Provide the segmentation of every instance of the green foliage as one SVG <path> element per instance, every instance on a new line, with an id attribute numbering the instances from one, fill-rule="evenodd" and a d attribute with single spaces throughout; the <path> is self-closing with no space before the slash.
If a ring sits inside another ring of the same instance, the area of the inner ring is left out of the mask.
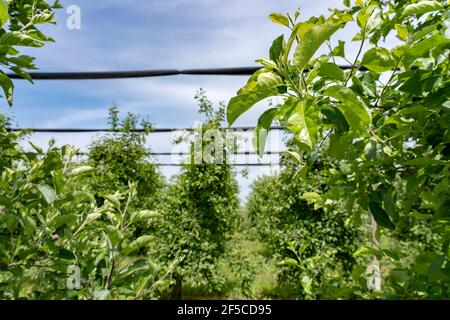
<path id="1" fill-rule="evenodd" d="M 287 42 L 283 40 L 282 51 L 272 50 L 270 56 L 276 60 L 260 59 L 263 66 L 230 101 L 227 108 L 228 122 L 230 126 L 244 112 L 267 96 L 281 96 L 285 102 L 270 112 L 293 134 L 301 152 L 290 152 L 302 164 L 301 176 L 305 177 L 313 159 L 330 157 L 337 167 L 327 166 L 322 169 L 334 172 L 327 189 L 318 191 L 323 209 L 344 208 L 351 214 L 354 222 L 361 225 L 371 214 L 380 228 L 374 235 L 382 247 L 374 248 L 385 266 L 382 270 L 384 281 L 381 292 L 373 292 L 375 296 L 411 298 L 448 298 L 450 282 L 449 273 L 450 205 L 448 184 L 449 174 L 449 80 L 450 18 L 448 1 L 411 1 L 358 0 L 354 3 L 344 0 L 345 9 L 332 9 L 329 16 L 312 17 L 304 22 L 289 18 Z M 339 40 L 337 47 L 333 48 L 333 33 L 340 29 L 348 30 L 350 21 L 355 21 L 359 29 L 352 41 L 359 43 L 360 47 L 355 57 L 346 57 L 345 43 Z M 418 225 L 432 242 L 426 244 L 433 251 L 423 252 L 424 246 L 411 236 Z M 401 44 L 393 48 L 386 47 L 384 40 L 395 34 Z M 336 70 L 338 61 L 351 62 L 351 68 L 343 73 Z M 400 235 L 411 240 L 407 250 L 404 242 L 394 240 Z M 326 43 L 330 52 L 318 55 L 318 49 Z M 273 47 L 279 48 L 281 39 L 277 38 Z M 293 51 L 293 62 L 289 59 Z M 318 198 L 309 196 L 310 201 Z"/>
<path id="2" fill-rule="evenodd" d="M 3 124 L 0 125 L 0 135 L 2 152 L 10 157 L 3 158 L 0 167 L 0 299 L 103 299 L 150 298 L 156 296 L 156 290 L 164 283 L 164 279 L 174 266 L 169 266 L 165 274 L 151 258 L 145 255 L 149 243 L 157 241 L 153 234 L 148 234 L 138 237 L 134 236 L 134 225 L 144 219 L 157 224 L 157 219 L 146 212 L 136 212 L 131 209 L 130 204 L 136 196 L 136 185 L 130 184 L 127 191 L 104 195 L 105 200 L 102 205 L 98 205 L 96 199 L 84 182 L 84 176 L 91 176 L 93 168 L 81 166 L 72 159 L 78 152 L 69 147 L 55 148 L 52 141 L 48 150 L 44 152 L 35 146 L 37 152 L 26 152 L 18 147 L 15 137 L 5 131 Z M 74 270 L 79 270 L 79 283 L 74 273 Z"/>
<path id="3" fill-rule="evenodd" d="M 279 175 L 264 177 L 256 181 L 247 202 L 246 211 L 251 225 L 255 227 L 262 241 L 268 244 L 271 251 L 277 261 L 280 269 L 278 277 L 280 286 L 288 285 L 295 286 L 296 297 L 309 299 L 326 298 L 350 298 L 348 287 L 351 282 L 351 272 L 356 263 L 353 253 L 362 241 L 361 233 L 351 220 L 349 214 L 342 210 L 329 211 L 322 207 L 321 198 L 317 192 L 325 192 L 326 178 L 319 168 L 324 167 L 325 163 L 316 163 L 314 171 L 308 177 L 308 181 L 303 181 L 298 173 L 299 169 L 298 165 L 289 162 Z"/>
<path id="4" fill-rule="evenodd" d="M 218 164 L 203 163 L 199 164 L 190 161 L 182 167 L 181 172 L 169 188 L 161 206 L 163 225 L 161 229 L 161 247 L 160 252 L 164 261 L 171 261 L 180 254 L 185 259 L 178 265 L 174 276 L 175 282 L 172 298 L 179 298 L 181 294 L 182 280 L 188 278 L 198 285 L 205 285 L 210 290 L 219 290 L 222 282 L 216 271 L 218 259 L 225 254 L 226 243 L 231 237 L 235 223 L 238 205 L 237 192 L 237 185 L 234 179 L 232 169 L 228 163 Z M 203 124 L 203 130 L 201 134 L 205 138 L 207 130 L 219 128 L 224 116 L 223 106 L 214 112 L 212 104 L 201 91 L 196 97 L 200 105 L 200 112 L 206 116 L 208 121 Z M 203 138 L 199 148 L 202 152 L 212 143 Z M 195 149 L 192 145 L 190 159 L 194 157 Z M 226 154 L 227 149 L 218 150 Z"/>
<path id="5" fill-rule="evenodd" d="M 154 207 L 159 200 L 160 194 L 164 185 L 164 181 L 156 166 L 151 162 L 149 149 L 145 145 L 147 141 L 147 136 L 152 130 L 152 125 L 147 121 L 134 114 L 129 113 L 124 119 L 120 120 L 118 110 L 115 106 L 109 109 L 109 121 L 111 133 L 94 140 L 89 147 L 88 162 L 89 165 L 96 168 L 93 179 L 89 179 L 88 183 L 92 185 L 93 192 L 100 195 L 114 192 L 118 190 L 123 191 L 127 191 L 129 181 L 136 183 L 138 195 L 133 203 L 136 206 L 142 208 L 149 208 Z"/>
<path id="6" fill-rule="evenodd" d="M 43 0 L 2 0 L 0 3 L 0 65 L 8 69 L 29 81 L 33 81 L 27 72 L 36 68 L 33 62 L 34 58 L 26 55 L 20 55 L 20 51 L 16 47 L 20 46 L 33 47 L 37 48 L 44 46 L 45 42 L 54 42 L 52 38 L 46 36 L 39 30 L 37 26 L 42 24 L 55 23 L 53 10 L 61 8 L 59 1 L 49 4 Z M 13 94 L 14 86 L 11 80 L 0 69 L 0 85 L 10 106 L 13 104 Z"/>

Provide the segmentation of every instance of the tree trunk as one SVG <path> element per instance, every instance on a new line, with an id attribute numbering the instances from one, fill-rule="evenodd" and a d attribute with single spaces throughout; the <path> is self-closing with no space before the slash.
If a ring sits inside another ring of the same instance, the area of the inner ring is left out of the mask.
<path id="1" fill-rule="evenodd" d="M 182 296 L 182 277 L 176 277 L 175 280 L 176 281 L 172 288 L 171 297 L 172 300 L 181 300 Z"/>

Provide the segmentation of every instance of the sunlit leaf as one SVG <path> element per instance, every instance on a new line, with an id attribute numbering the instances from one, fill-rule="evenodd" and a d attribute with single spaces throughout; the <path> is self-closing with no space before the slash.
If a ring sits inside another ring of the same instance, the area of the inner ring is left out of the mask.
<path id="1" fill-rule="evenodd" d="M 383 72 L 392 70 L 396 67 L 396 62 L 392 56 L 392 55 L 387 49 L 379 47 L 375 47 L 367 51 L 364 55 L 361 64 L 366 67 L 370 70 L 377 72 Z"/>
<path id="2" fill-rule="evenodd" d="M 425 13 L 442 9 L 442 5 L 439 1 L 435 1 L 423 0 L 416 3 L 413 3 L 406 6 L 403 11 L 403 16 L 420 15 L 424 14 Z"/>
<path id="3" fill-rule="evenodd" d="M 268 97 L 278 95 L 278 86 L 282 85 L 283 83 L 282 79 L 277 75 L 271 72 L 264 72 L 257 73 L 254 78 L 250 80 L 248 84 L 238 92 L 237 96 L 233 97 L 230 101 L 227 108 L 227 120 L 230 127 L 236 120 L 236 119 L 252 107 L 256 103 Z"/>
<path id="4" fill-rule="evenodd" d="M 294 63 L 299 69 L 303 69 L 309 62 L 316 52 L 337 30 L 341 28 L 340 24 L 326 22 L 328 23 L 325 23 L 313 26 L 305 30 L 300 30 L 300 43 L 295 50 L 294 55 Z"/>
<path id="5" fill-rule="evenodd" d="M 51 187 L 47 185 L 36 185 L 37 188 L 47 203 L 47 204 L 51 205 L 56 199 L 56 195 L 57 197 L 55 190 Z"/>
<path id="6" fill-rule="evenodd" d="M 289 19 L 284 15 L 280 13 L 273 13 L 269 15 L 270 20 L 271 20 L 276 23 L 286 26 L 289 26 Z"/>
<path id="7" fill-rule="evenodd" d="M 305 100 L 299 101 L 295 108 L 295 110 L 290 117 L 288 121 L 288 128 L 294 135 L 297 140 L 307 146 L 309 150 L 313 150 L 317 141 L 318 132 L 319 126 L 319 114 L 317 106 L 312 98 L 306 98 Z"/>

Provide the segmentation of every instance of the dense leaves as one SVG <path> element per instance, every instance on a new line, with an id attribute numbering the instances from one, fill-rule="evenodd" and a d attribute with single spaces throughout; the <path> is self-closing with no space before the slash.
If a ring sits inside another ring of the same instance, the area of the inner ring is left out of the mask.
<path id="1" fill-rule="evenodd" d="M 0 171 L 0 299 L 71 299 L 142 298 L 156 296 L 155 291 L 163 282 L 161 269 L 149 257 L 137 255 L 136 250 L 142 250 L 155 238 L 151 233 L 137 238 L 134 234 L 134 224 L 143 219 L 156 223 L 154 216 L 132 211 L 129 205 L 136 196 L 136 185 L 130 184 L 127 191 L 105 195 L 103 204 L 99 205 L 87 185 L 83 183 L 85 175 L 91 176 L 92 169 L 72 161 L 77 152 L 70 147 L 56 148 L 51 141 L 49 150 L 36 153 L 24 151 L 17 146 L 12 138 L 8 145 L 2 143 L 2 151 L 11 155 L 10 160 L 2 161 Z M 4 123 L 0 123 L 0 139 L 7 142 L 11 134 L 4 132 Z"/>
<path id="2" fill-rule="evenodd" d="M 293 134 L 300 150 L 290 152 L 302 165 L 301 176 L 305 177 L 310 163 L 319 156 L 333 158 L 333 176 L 327 190 L 322 190 L 316 195 L 304 194 L 311 201 L 317 201 L 337 215 L 340 206 L 351 212 L 354 222 L 364 225 L 369 214 L 375 221 L 371 229 L 375 247 L 357 252 L 378 256 L 374 261 L 375 268 L 382 266 L 383 287 L 372 287 L 375 296 L 426 298 L 449 298 L 449 272 L 449 187 L 449 79 L 449 5 L 447 1 L 344 1 L 345 9 L 332 9 L 329 16 L 312 17 L 305 21 L 298 22 L 298 12 L 293 18 L 287 14 L 289 33 L 283 45 L 283 53 L 274 61 L 261 59 L 264 73 L 278 80 L 279 95 L 286 101 L 270 112 Z M 337 40 L 334 48 L 333 34 L 339 29 L 354 30 L 355 22 L 359 29 L 352 40 L 360 44 L 355 56 L 349 57 L 343 41 Z M 230 125 L 236 120 L 236 101 L 245 106 L 246 112 L 257 100 L 245 98 L 240 90 L 228 105 L 228 121 Z M 396 242 L 395 237 L 412 239 L 419 228 L 426 236 L 409 243 L 409 248 L 402 242 Z M 351 63 L 350 70 L 339 72 L 336 66 L 337 62 Z M 429 234 L 435 234 L 431 252 L 420 251 L 429 245 Z M 254 86 L 253 96 L 268 96 L 266 91 Z M 326 43 L 330 53 L 318 54 L 318 49 Z M 392 47 L 388 41 L 393 35 L 398 38 L 398 45 Z M 305 106 L 313 107 L 309 113 Z M 293 51 L 293 62 L 289 59 Z M 278 37 L 276 47 L 280 47 Z"/>
<path id="3" fill-rule="evenodd" d="M 37 48 L 44 46 L 45 42 L 54 42 L 52 38 L 46 36 L 38 29 L 38 25 L 42 24 L 55 23 L 53 10 L 61 8 L 61 6 L 57 0 L 50 4 L 43 0 L 6 0 L 0 2 L 0 65 L 8 69 L 31 82 L 32 80 L 27 71 L 36 69 L 32 57 L 25 55 L 20 55 L 20 51 L 16 47 L 20 46 L 33 47 Z M 13 95 L 14 85 L 1 69 L 0 74 L 0 85 L 10 106 L 13 104 Z"/>
<path id="4" fill-rule="evenodd" d="M 218 164 L 203 162 L 204 158 L 200 164 L 196 164 L 190 161 L 183 167 L 180 174 L 169 188 L 162 207 L 164 225 L 161 231 L 161 238 L 162 243 L 160 252 L 164 261 L 172 261 L 177 255 L 181 255 L 183 259 L 176 269 L 174 275 L 175 282 L 172 292 L 172 298 L 181 298 L 183 279 L 189 279 L 195 283 L 205 285 L 211 291 L 220 289 L 221 282 L 217 269 L 217 260 L 226 254 L 226 242 L 230 240 L 234 230 L 238 207 L 237 190 L 237 185 L 230 165 L 226 162 Z M 197 96 L 200 106 L 200 112 L 207 116 L 207 122 L 202 125 L 202 132 L 195 138 L 200 147 L 196 148 L 193 143 L 188 161 L 195 157 L 195 152 L 199 152 L 202 156 L 212 141 L 206 140 L 207 130 L 218 129 L 224 117 L 224 108 L 222 107 L 215 111 L 212 104 L 201 91 Z M 226 159 L 227 150 L 224 144 L 215 156 L 219 159 Z"/>
<path id="5" fill-rule="evenodd" d="M 294 287 L 296 297 L 305 299 L 328 298 L 353 298 L 355 293 L 349 289 L 352 282 L 351 273 L 356 263 L 353 253 L 363 242 L 362 231 L 358 229 L 351 220 L 351 216 L 343 210 L 331 211 L 322 209 L 321 196 L 317 193 L 326 191 L 326 177 L 318 169 L 326 164 L 320 163 L 308 177 L 308 181 L 303 181 L 298 172 L 299 168 L 297 164 L 287 161 L 281 173 L 275 176 L 267 176 L 256 181 L 247 202 L 246 211 L 251 225 L 256 229 L 260 239 L 268 245 L 280 268 L 278 276 L 280 286 L 290 286 Z"/>
<path id="6" fill-rule="evenodd" d="M 101 137 L 96 139 L 90 144 L 87 164 L 96 168 L 93 179 L 90 178 L 86 183 L 92 185 L 92 192 L 99 195 L 110 193 L 118 190 L 125 191 L 128 189 L 128 182 L 131 181 L 137 184 L 138 196 L 132 204 L 143 209 L 154 207 L 160 199 L 160 192 L 163 188 L 164 182 L 155 165 L 151 163 L 150 152 L 149 148 L 146 146 L 147 136 L 152 130 L 152 125 L 147 121 L 134 114 L 129 113 L 124 119 L 120 119 L 117 107 L 110 107 L 109 114 L 110 134 Z"/>

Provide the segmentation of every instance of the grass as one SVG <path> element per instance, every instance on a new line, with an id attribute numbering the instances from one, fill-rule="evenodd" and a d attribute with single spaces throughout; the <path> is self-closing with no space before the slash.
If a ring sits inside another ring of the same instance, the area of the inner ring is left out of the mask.
<path id="1" fill-rule="evenodd" d="M 238 300 L 253 299 L 295 299 L 295 288 L 288 286 L 279 286 L 277 281 L 278 273 L 278 269 L 274 260 L 265 244 L 251 236 L 250 232 L 240 232 L 235 234 L 228 247 L 228 251 L 229 256 L 219 261 L 218 272 L 221 276 L 220 279 L 222 284 L 221 289 L 216 292 L 210 292 L 204 285 L 197 285 L 193 282 L 187 279 L 184 285 L 182 299 L 202 300 L 207 299 L 234 299 Z"/>

